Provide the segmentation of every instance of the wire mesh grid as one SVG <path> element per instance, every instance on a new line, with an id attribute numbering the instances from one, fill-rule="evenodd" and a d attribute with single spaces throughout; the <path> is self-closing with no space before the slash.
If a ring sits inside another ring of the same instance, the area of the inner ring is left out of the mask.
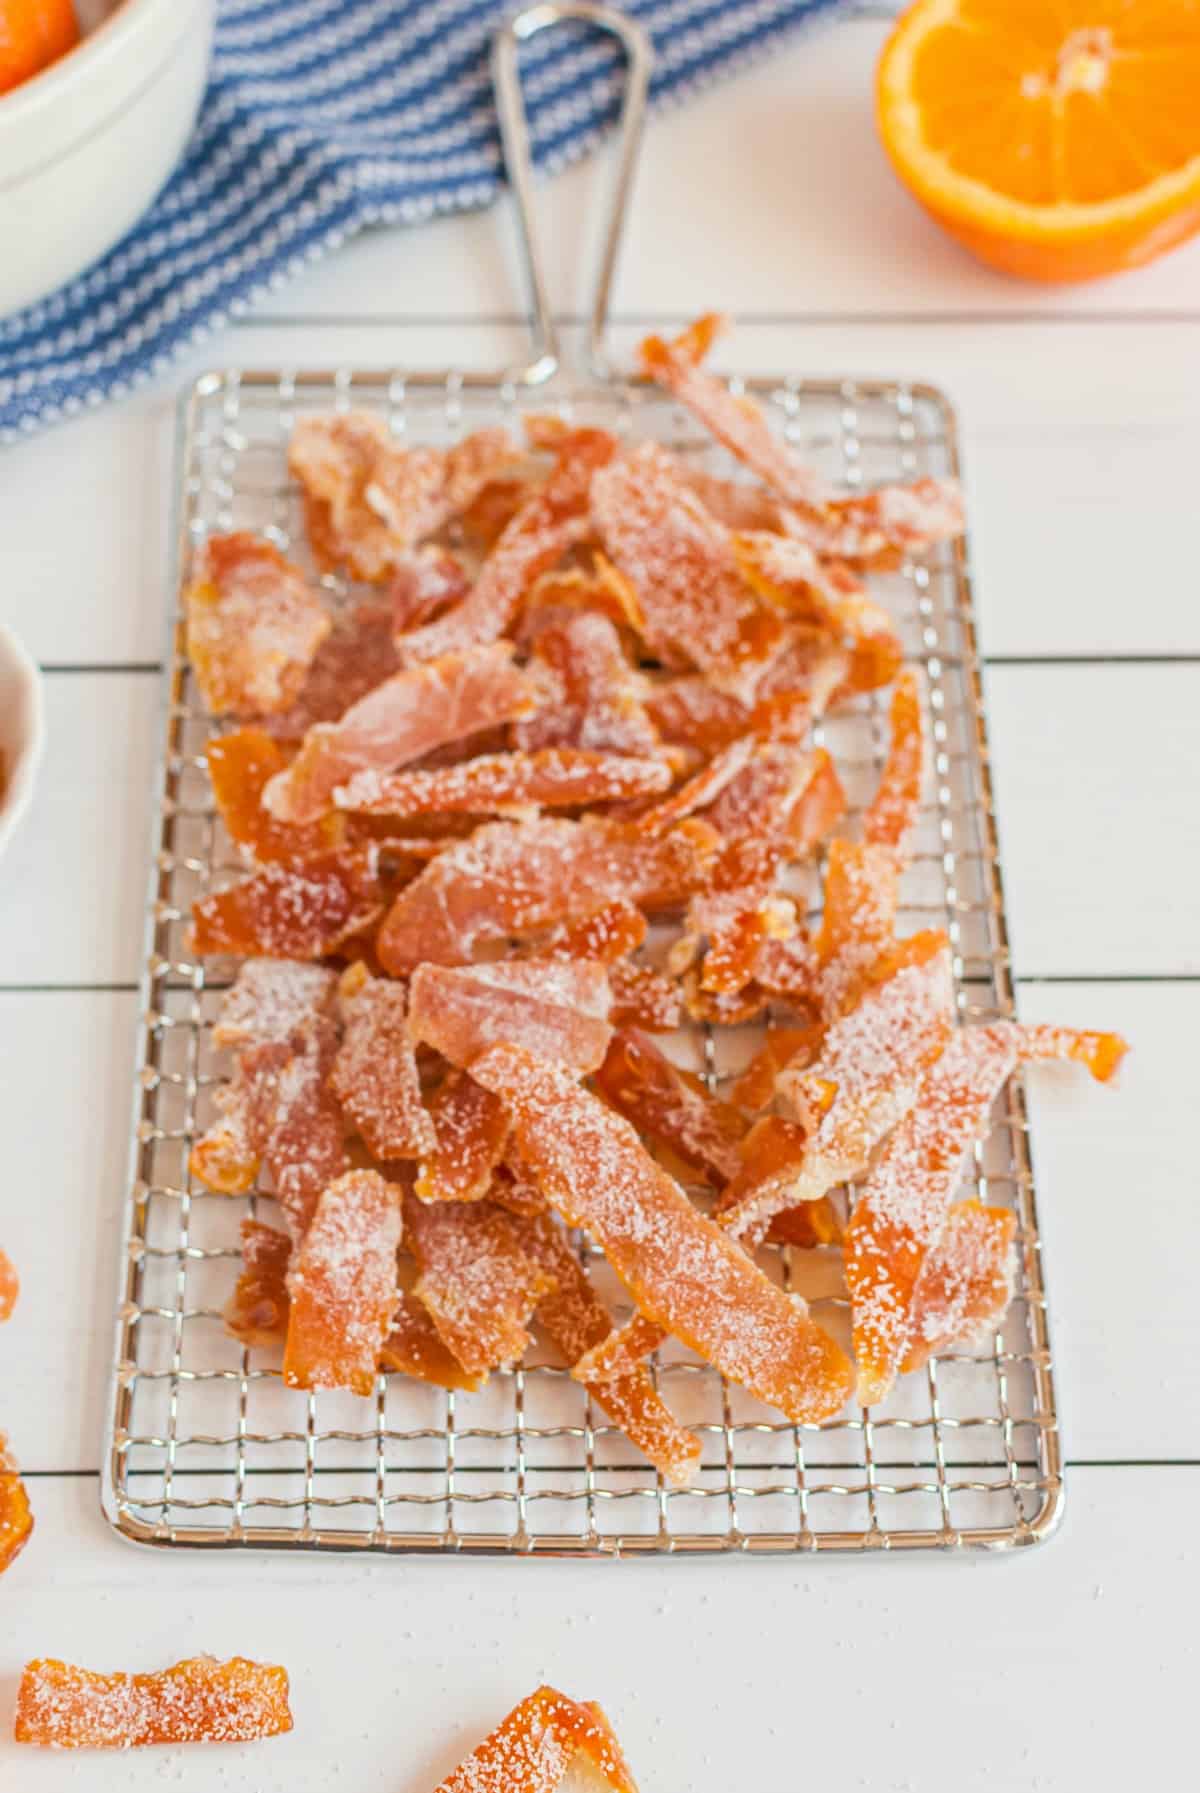
<path id="1" fill-rule="evenodd" d="M 976 1153 L 962 1190 L 1017 1212 L 1017 1292 L 1002 1328 L 974 1349 L 945 1354 L 900 1381 L 885 1405 L 817 1426 L 794 1426 L 674 1344 L 659 1352 L 653 1372 L 670 1407 L 702 1440 L 702 1471 L 690 1491 L 669 1490 L 549 1354 L 538 1351 L 473 1394 L 447 1393 L 398 1376 L 380 1377 L 373 1399 L 284 1389 L 273 1362 L 227 1335 L 219 1318 L 240 1266 L 239 1221 L 274 1211 L 269 1193 L 231 1198 L 198 1187 L 186 1162 L 229 1067 L 210 1032 L 234 963 L 192 961 L 184 938 L 192 900 L 245 872 L 215 815 L 203 755 L 212 729 L 184 657 L 177 595 L 208 532 L 253 527 L 306 562 L 298 494 L 286 471 L 286 439 L 297 414 L 356 406 L 380 412 L 400 439 L 443 443 L 480 425 L 547 408 L 636 437 L 650 435 L 712 471 L 737 475 L 724 453 L 663 395 L 637 385 L 577 391 L 566 402 L 472 375 L 340 372 L 221 374 L 202 376 L 181 416 L 177 567 L 172 589 L 161 780 L 156 806 L 132 1152 L 104 1486 L 105 1513 L 124 1535 L 144 1543 L 311 1549 L 595 1554 L 858 1550 L 1031 1544 L 1050 1532 L 1062 1506 L 1061 1470 L 1026 1111 L 1018 1080 L 1002 1097 L 991 1137 Z M 882 577 L 877 584 L 927 682 L 932 765 L 913 864 L 906 876 L 900 931 L 938 925 L 950 935 L 961 1018 L 992 1019 L 1013 1008 L 965 546 L 960 542 Z M 953 413 L 936 389 L 885 382 L 782 379 L 746 380 L 785 437 L 846 489 L 958 470 Z M 849 1322 L 836 1249 L 768 1248 L 760 1261 L 845 1341 Z M 870 798 L 886 746 L 885 705 L 868 697 L 824 726 L 854 806 Z M 669 1040 L 671 1054 L 721 1088 L 754 1051 L 755 1029 L 696 1029 Z M 588 1252 L 592 1274 L 619 1318 L 630 1309 L 598 1253 Z M 321 582 L 335 605 L 346 589 L 327 575 Z"/>

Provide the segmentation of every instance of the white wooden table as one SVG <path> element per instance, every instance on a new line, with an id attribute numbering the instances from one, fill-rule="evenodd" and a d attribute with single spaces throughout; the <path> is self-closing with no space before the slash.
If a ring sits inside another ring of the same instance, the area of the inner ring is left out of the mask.
<path id="1" fill-rule="evenodd" d="M 1046 1074 L 1032 1096 L 1069 1477 L 1067 1521 L 1055 1542 L 1014 1558 L 588 1564 L 220 1557 L 136 1552 L 108 1533 L 98 1511 L 97 1472 L 125 1152 L 176 385 L 202 363 L 505 364 L 520 351 L 507 211 L 358 242 L 216 339 L 148 394 L 9 451 L 0 460 L 0 608 L 46 667 L 50 745 L 33 812 L 0 872 L 1 1242 L 21 1268 L 24 1296 L 0 1343 L 0 1418 L 27 1469 L 38 1531 L 0 1587 L 0 1726 L 25 1658 L 50 1653 L 101 1666 L 154 1666 L 200 1650 L 284 1660 L 293 1676 L 296 1733 L 256 1749 L 83 1760 L 20 1752 L 0 1736 L 0 1785 L 29 1793 L 101 1787 L 420 1793 L 540 1677 L 609 1706 L 645 1788 L 665 1793 L 748 1786 L 783 1793 L 815 1774 L 832 1789 L 1117 1789 L 1145 1776 L 1144 1737 L 1185 1761 L 1200 1653 L 1193 1616 L 1200 1579 L 1194 1519 L 1200 1490 L 1194 1060 L 1200 1017 L 1196 771 L 1200 758 L 1200 610 L 1195 601 L 1195 445 L 1200 426 L 1200 244 L 1124 280 L 1056 293 L 1005 282 L 960 256 L 894 188 L 870 129 L 869 77 L 885 24 L 866 16 L 822 31 L 652 126 L 616 303 L 620 350 L 646 325 L 720 305 L 743 320 L 730 354 L 739 367 L 927 376 L 950 390 L 961 416 L 1015 958 L 1024 1015 L 1122 1029 L 1135 1047 L 1116 1093 Z M 584 307 L 588 209 L 600 176 L 590 165 L 556 182 L 546 199 L 556 292 L 567 315 Z"/>

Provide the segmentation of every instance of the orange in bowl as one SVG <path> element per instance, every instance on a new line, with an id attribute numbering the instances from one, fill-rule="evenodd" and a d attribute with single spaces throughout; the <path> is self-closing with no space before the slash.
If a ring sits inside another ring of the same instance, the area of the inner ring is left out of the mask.
<path id="1" fill-rule="evenodd" d="M 899 21 L 885 47 L 877 75 L 877 119 L 884 146 L 901 180 L 940 225 L 983 260 L 1006 272 L 1042 281 L 1074 281 L 1106 275 L 1143 264 L 1200 230 L 1200 7 L 1181 0 L 917 0 Z"/>
<path id="2" fill-rule="evenodd" d="M 73 0 L 0 0 L 0 93 L 4 93 L 47 66 L 79 42 L 80 32 Z"/>

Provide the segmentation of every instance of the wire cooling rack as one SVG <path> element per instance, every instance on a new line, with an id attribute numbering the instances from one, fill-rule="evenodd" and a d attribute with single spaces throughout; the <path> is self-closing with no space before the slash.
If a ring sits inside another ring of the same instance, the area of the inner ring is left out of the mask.
<path id="1" fill-rule="evenodd" d="M 901 1380 L 885 1405 L 819 1426 L 793 1426 L 675 1346 L 660 1353 L 655 1372 L 669 1405 L 702 1439 L 703 1471 L 689 1492 L 670 1491 L 549 1355 L 493 1377 L 479 1394 L 444 1393 L 399 1376 L 380 1377 L 373 1398 L 285 1390 L 271 1361 L 226 1335 L 219 1316 L 239 1270 L 239 1222 L 249 1213 L 274 1214 L 269 1194 L 232 1198 L 203 1191 L 186 1166 L 229 1065 L 212 1045 L 211 1027 L 234 965 L 191 960 L 184 939 L 192 900 L 244 872 L 214 813 L 203 753 L 211 729 L 183 653 L 182 617 L 172 603 L 132 1148 L 104 1485 L 105 1513 L 123 1535 L 145 1543 L 298 1549 L 599 1554 L 858 1550 L 1031 1544 L 1049 1533 L 1062 1507 L 1060 1457 L 1025 1109 L 1019 1081 L 1002 1097 L 994 1130 L 963 1188 L 1017 1212 L 1018 1292 L 1002 1328 L 980 1348 L 945 1355 Z M 286 441 L 298 414 L 356 406 L 379 412 L 400 439 L 444 443 L 469 430 L 548 407 L 632 437 L 652 436 L 714 472 L 737 473 L 721 449 L 653 388 L 596 386 L 562 402 L 480 376 L 340 371 L 208 374 L 197 381 L 181 419 L 176 595 L 208 532 L 256 528 L 308 565 L 298 495 L 286 472 Z M 1012 993 L 965 547 L 958 542 L 876 581 L 927 681 L 933 766 L 913 865 L 906 877 L 901 931 L 943 926 L 951 939 L 960 1014 L 971 1021 L 1011 1014 Z M 787 440 L 846 489 L 958 470 L 953 412 L 929 386 L 781 378 L 746 381 Z M 870 798 L 886 746 L 885 703 L 868 697 L 826 725 L 825 736 L 856 806 Z M 764 1265 L 844 1338 L 849 1330 L 836 1250 L 763 1252 Z M 753 1030 L 695 1030 L 672 1040 L 671 1052 L 721 1086 L 754 1050 Z M 600 1259 L 592 1268 L 618 1315 L 629 1309 Z M 346 595 L 337 579 L 322 578 L 332 603 Z"/>

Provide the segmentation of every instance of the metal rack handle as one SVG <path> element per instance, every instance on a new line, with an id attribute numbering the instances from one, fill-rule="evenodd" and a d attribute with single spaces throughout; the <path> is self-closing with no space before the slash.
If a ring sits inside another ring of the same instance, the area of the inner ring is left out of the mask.
<path id="1" fill-rule="evenodd" d="M 618 159 L 603 250 L 590 312 L 587 357 L 590 372 L 599 379 L 610 378 L 605 343 L 611 289 L 623 234 L 644 121 L 653 53 L 648 35 L 636 21 L 612 7 L 585 0 L 548 0 L 521 10 L 496 33 L 492 46 L 491 67 L 505 162 L 515 201 L 532 314 L 531 325 L 533 360 L 509 376 L 519 384 L 533 387 L 553 377 L 560 365 L 559 337 L 551 308 L 537 226 L 528 120 L 520 80 L 518 57 L 520 46 L 542 31 L 568 20 L 584 21 L 618 38 L 627 55 L 625 92 L 620 117 Z"/>

